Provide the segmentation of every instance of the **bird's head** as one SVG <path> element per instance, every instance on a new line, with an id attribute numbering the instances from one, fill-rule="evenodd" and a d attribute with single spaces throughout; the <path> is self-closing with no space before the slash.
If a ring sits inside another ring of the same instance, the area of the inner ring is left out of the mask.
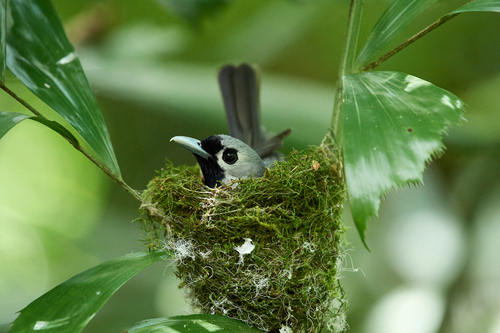
<path id="1" fill-rule="evenodd" d="M 192 152 L 195 156 L 201 169 L 205 179 L 205 185 L 213 188 L 229 182 L 236 179 L 243 179 L 251 176 L 257 178 L 263 176 L 265 171 L 264 163 L 257 153 L 250 147 L 240 140 L 227 135 L 213 135 L 201 141 L 193 138 L 181 136 L 175 136 L 170 140 L 179 144 Z"/>

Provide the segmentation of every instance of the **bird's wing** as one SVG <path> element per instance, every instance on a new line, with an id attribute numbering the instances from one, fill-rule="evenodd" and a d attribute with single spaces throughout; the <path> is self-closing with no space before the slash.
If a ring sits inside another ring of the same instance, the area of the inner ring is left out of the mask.
<path id="1" fill-rule="evenodd" d="M 283 146 L 283 139 L 291 133 L 291 129 L 288 129 L 277 135 L 273 136 L 259 145 L 254 147 L 252 147 L 257 153 L 261 158 L 267 157 L 275 151 L 279 149 Z"/>
<path id="2" fill-rule="evenodd" d="M 260 85 L 260 76 L 258 70 L 247 64 L 241 64 L 240 66 L 226 65 L 219 72 L 218 79 L 223 99 L 230 135 L 239 139 L 256 150 L 260 157 L 264 158 L 283 145 L 283 138 L 289 134 L 291 130 L 287 130 L 278 135 L 272 137 L 268 140 L 265 133 L 261 128 L 259 95 Z"/>

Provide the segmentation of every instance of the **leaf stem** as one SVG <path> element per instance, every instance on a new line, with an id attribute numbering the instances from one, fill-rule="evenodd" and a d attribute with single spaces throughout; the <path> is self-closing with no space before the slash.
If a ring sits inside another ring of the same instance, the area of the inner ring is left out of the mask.
<path id="1" fill-rule="evenodd" d="M 142 203 L 142 199 L 139 191 L 133 189 L 127 184 L 119 177 L 112 173 L 111 170 L 104 165 L 82 147 L 79 143 L 72 140 L 61 133 L 58 132 L 61 136 L 67 140 L 73 147 L 79 151 L 86 157 L 91 161 L 98 167 L 108 176 L 120 186 Z M 48 119 L 38 111 L 14 92 L 7 87 L 6 87 L 4 82 L 0 80 L 0 89 L 4 90 L 7 93 L 31 112 L 37 116 L 41 118 Z"/>
<path id="2" fill-rule="evenodd" d="M 353 70 L 360 25 L 363 5 L 363 0 L 351 0 L 346 33 L 344 43 L 341 61 L 337 82 L 337 86 L 334 103 L 331 126 L 335 140 L 338 144 L 342 145 L 341 120 L 342 92 L 343 87 L 342 82 L 344 76 L 350 74 Z"/>
<path id="3" fill-rule="evenodd" d="M 0 88 L 6 92 L 12 97 L 25 107 L 30 111 L 37 116 L 44 118 L 46 118 L 45 117 L 30 105 L 11 90 L 7 87 L 6 87 L 4 82 L 2 81 L 0 81 Z"/>
<path id="4" fill-rule="evenodd" d="M 412 37 L 397 46 L 392 50 L 388 52 L 382 56 L 378 59 L 369 64 L 368 64 L 360 69 L 361 72 L 369 71 L 373 69 L 414 42 L 448 21 L 460 14 L 461 13 L 455 13 L 453 14 L 445 15 Z"/>

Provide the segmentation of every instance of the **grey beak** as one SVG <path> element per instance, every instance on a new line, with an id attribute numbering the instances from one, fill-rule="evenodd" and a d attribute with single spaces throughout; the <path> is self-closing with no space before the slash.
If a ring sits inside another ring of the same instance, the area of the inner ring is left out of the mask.
<path id="1" fill-rule="evenodd" d="M 195 154 L 206 159 L 208 159 L 212 157 L 209 153 L 202 149 L 201 145 L 201 141 L 198 140 L 193 138 L 182 136 L 176 136 L 169 140 L 179 144 L 183 147 L 189 150 Z"/>

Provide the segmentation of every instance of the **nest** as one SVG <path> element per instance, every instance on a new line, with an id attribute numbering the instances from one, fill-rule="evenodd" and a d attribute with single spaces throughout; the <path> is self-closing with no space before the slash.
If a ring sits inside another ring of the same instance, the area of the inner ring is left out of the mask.
<path id="1" fill-rule="evenodd" d="M 277 332 L 319 332 L 326 326 L 337 332 L 345 330 L 345 311 L 348 306 L 338 279 L 342 264 L 345 227 L 340 220 L 345 199 L 345 188 L 338 161 L 338 151 L 331 142 L 302 152 L 293 151 L 285 161 L 276 162 L 262 178 L 239 180 L 227 186 L 214 189 L 203 186 L 198 167 L 173 167 L 170 162 L 150 183 L 144 194 L 144 203 L 141 207 L 145 246 L 152 249 L 166 248 L 175 254 L 177 275 L 193 306 L 205 313 L 217 314 L 239 319 L 264 331 Z"/>

